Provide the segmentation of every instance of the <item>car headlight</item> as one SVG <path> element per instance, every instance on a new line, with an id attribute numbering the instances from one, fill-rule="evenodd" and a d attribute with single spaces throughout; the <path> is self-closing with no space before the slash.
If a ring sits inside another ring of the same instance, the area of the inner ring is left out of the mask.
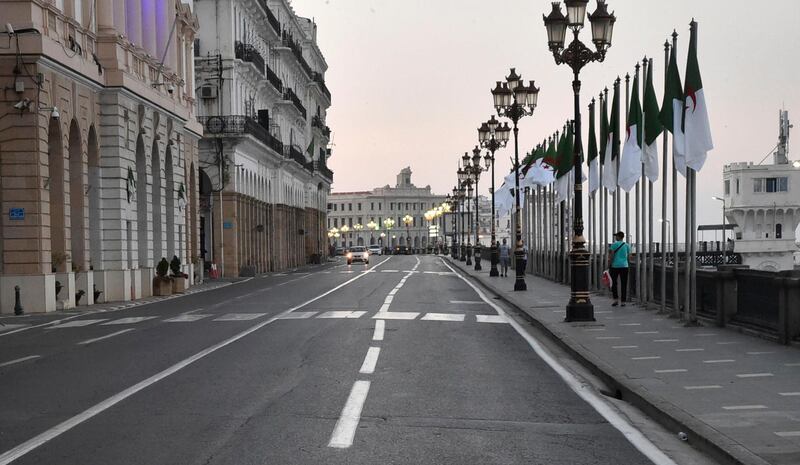
<path id="1" fill-rule="evenodd" d="M 369 252 L 365 252 L 364 254 L 364 258 L 368 258 L 369 256 Z"/>
<path id="2" fill-rule="evenodd" d="M 347 253 L 347 258 L 352 258 L 352 253 Z"/>

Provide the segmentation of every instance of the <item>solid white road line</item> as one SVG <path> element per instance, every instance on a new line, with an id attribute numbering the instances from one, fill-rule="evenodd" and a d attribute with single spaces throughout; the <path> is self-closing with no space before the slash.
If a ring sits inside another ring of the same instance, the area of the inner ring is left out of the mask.
<path id="1" fill-rule="evenodd" d="M 716 360 L 705 360 L 702 362 L 708 364 L 725 363 L 732 363 L 736 361 L 733 359 L 718 359 Z"/>
<path id="2" fill-rule="evenodd" d="M 214 321 L 248 321 L 256 319 L 261 317 L 265 315 L 265 313 L 233 313 L 224 315 L 213 320 Z"/>
<path id="3" fill-rule="evenodd" d="M 1 363 L 0 362 L 0 367 L 4 367 L 24 362 L 26 361 L 35 359 L 41 357 L 38 355 L 30 355 L 32 356 L 28 356 L 9 361 Z"/>
<path id="4" fill-rule="evenodd" d="M 459 322 L 463 322 L 465 318 L 465 314 L 457 314 L 435 313 L 426 313 L 420 320 L 433 321 L 444 321 Z"/>
<path id="5" fill-rule="evenodd" d="M 0 455 L 0 465 L 7 465 L 55 438 L 108 409 L 144 389 L 164 379 L 199 360 L 257 331 L 282 317 L 291 313 L 331 294 L 365 276 L 390 259 L 390 257 L 374 266 L 369 272 L 358 275 L 336 286 L 321 294 L 255 325 L 223 341 L 209 347 L 136 384 L 90 407 L 86 410 L 70 418 L 42 433 L 7 451 Z"/>
<path id="6" fill-rule="evenodd" d="M 370 347 L 367 353 L 360 369 L 358 373 L 365 374 L 373 374 L 377 363 L 380 352 L 380 347 Z"/>
<path id="7" fill-rule="evenodd" d="M 771 373 L 748 373 L 746 374 L 737 374 L 736 377 L 741 378 L 753 378 L 766 377 L 770 377 L 775 376 Z"/>
<path id="8" fill-rule="evenodd" d="M 641 357 L 632 357 L 632 360 L 657 360 L 662 358 L 659 356 L 643 356 Z"/>
<path id="9" fill-rule="evenodd" d="M 722 408 L 725 410 L 756 410 L 767 409 L 768 407 L 764 405 L 738 405 L 734 406 L 723 406 Z"/>
<path id="10" fill-rule="evenodd" d="M 775 432 L 776 435 L 782 437 L 786 438 L 791 437 L 800 437 L 800 431 L 789 431 L 785 432 Z"/>
<path id="11" fill-rule="evenodd" d="M 779 393 L 779 395 L 784 396 L 800 396 L 800 392 L 781 392 L 783 393 Z"/>
<path id="12" fill-rule="evenodd" d="M 701 385 L 699 386 L 684 386 L 684 389 L 689 390 L 701 390 L 716 389 L 720 389 L 723 387 L 719 385 Z"/>
<path id="13" fill-rule="evenodd" d="M 657 339 L 652 341 L 655 343 L 666 343 L 677 342 L 680 340 L 676 339 Z"/>
<path id="14" fill-rule="evenodd" d="M 682 348 L 680 349 L 676 349 L 676 352 L 694 352 L 703 351 L 706 349 L 702 348 Z"/>
<path id="15" fill-rule="evenodd" d="M 381 341 L 384 339 L 385 325 L 385 320 L 375 320 L 375 326 L 372 341 Z"/>
<path id="16" fill-rule="evenodd" d="M 752 352 L 746 352 L 747 355 L 760 355 L 773 354 L 776 352 L 772 351 L 754 351 Z"/>
<path id="17" fill-rule="evenodd" d="M 108 319 L 89 319 L 87 320 L 80 320 L 72 321 L 67 323 L 59 324 L 45 328 L 48 329 L 58 329 L 67 328 L 82 327 L 86 326 L 105 321 Z"/>
<path id="18" fill-rule="evenodd" d="M 195 322 L 213 315 L 207 314 L 183 314 L 163 321 L 169 323 L 178 323 Z"/>
<path id="19" fill-rule="evenodd" d="M 619 412 L 615 410 L 596 392 L 585 383 L 578 379 L 552 356 L 538 341 L 535 337 L 525 331 L 523 327 L 513 319 L 509 319 L 509 322 L 519 335 L 523 337 L 538 356 L 550 366 L 574 392 L 591 406 L 613 426 L 624 435 L 632 445 L 656 465 L 678 465 L 666 455 L 638 430 L 627 421 Z M 508 318 L 504 310 L 490 299 L 477 287 L 443 260 L 442 261 L 445 265 L 476 292 L 482 300 L 494 308 L 498 314 Z"/>
<path id="20" fill-rule="evenodd" d="M 283 320 L 298 319 L 307 319 L 312 317 L 318 313 L 319 312 L 313 311 L 309 311 L 311 312 L 294 312 L 284 316 L 284 317 L 279 318 Z"/>
<path id="21" fill-rule="evenodd" d="M 154 316 L 147 316 L 143 317 L 133 317 L 123 318 L 100 324 L 102 325 L 118 325 L 133 324 L 152 319 L 157 318 Z"/>
<path id="22" fill-rule="evenodd" d="M 396 320 L 412 320 L 416 319 L 419 314 L 418 312 L 378 312 L 372 317 L 373 319 Z"/>
<path id="23" fill-rule="evenodd" d="M 452 300 L 451 299 L 450 304 L 469 305 L 484 305 L 484 302 L 480 301 L 464 301 Z"/>
<path id="24" fill-rule="evenodd" d="M 338 448 L 348 448 L 352 445 L 356 429 L 357 429 L 361 414 L 370 386 L 370 381 L 358 380 L 354 384 L 337 422 L 328 444 L 329 447 Z"/>
<path id="25" fill-rule="evenodd" d="M 679 373 L 683 373 L 689 371 L 686 369 L 663 369 L 659 370 L 654 370 L 654 372 L 660 374 Z"/>
<path id="26" fill-rule="evenodd" d="M 658 331 L 640 331 L 638 332 L 634 332 L 634 334 L 641 335 L 657 334 L 660 332 Z"/>
<path id="27" fill-rule="evenodd" d="M 505 317 L 501 315 L 476 315 L 476 319 L 478 323 L 509 323 Z"/>
<path id="28" fill-rule="evenodd" d="M 104 336 L 83 341 L 77 343 L 77 345 L 87 345 L 117 336 L 134 330 L 133 328 L 129 328 L 124 330 L 118 331 Z"/>

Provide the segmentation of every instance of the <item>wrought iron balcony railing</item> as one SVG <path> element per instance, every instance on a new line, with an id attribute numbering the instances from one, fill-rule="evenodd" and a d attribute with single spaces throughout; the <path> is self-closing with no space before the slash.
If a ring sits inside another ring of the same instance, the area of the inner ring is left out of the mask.
<path id="1" fill-rule="evenodd" d="M 235 43 L 235 57 L 244 61 L 252 63 L 263 76 L 265 73 L 266 64 L 260 53 L 256 50 L 254 46 L 237 41 Z"/>
<path id="2" fill-rule="evenodd" d="M 330 132 L 331 132 L 330 128 L 326 125 L 325 124 L 320 117 L 315 115 L 312 119 L 312 127 L 316 127 L 316 128 L 320 129 L 324 136 L 329 137 L 330 137 Z"/>
<path id="3" fill-rule="evenodd" d="M 204 126 L 204 136 L 236 136 L 251 135 L 271 148 L 279 154 L 284 154 L 284 147 L 281 141 L 271 135 L 268 129 L 250 117 L 242 115 L 227 115 L 225 116 L 206 116 L 198 117 L 198 121 Z"/>
<path id="4" fill-rule="evenodd" d="M 325 165 L 319 165 L 317 171 L 330 181 L 332 182 L 333 180 L 333 172 Z"/>
<path id="5" fill-rule="evenodd" d="M 306 161 L 305 157 L 302 153 L 300 147 L 297 146 L 293 144 L 284 146 L 284 157 L 292 159 L 302 166 L 305 166 L 307 162 Z"/>
<path id="6" fill-rule="evenodd" d="M 291 101 L 305 119 L 307 117 L 307 113 L 305 108 L 299 98 L 291 88 L 287 87 L 284 90 L 283 98 L 286 100 Z"/>
<path id="7" fill-rule="evenodd" d="M 315 72 L 314 73 L 312 77 L 313 81 L 319 85 L 322 91 L 327 97 L 330 101 L 331 97 L 331 96 L 330 92 L 326 86 L 324 79 L 324 78 L 321 73 Z"/>
<path id="8" fill-rule="evenodd" d="M 268 21 L 276 34 L 281 35 L 281 26 L 279 21 L 269 8 L 267 4 L 266 0 L 259 0 L 258 2 L 264 10 L 267 16 Z"/>
<path id="9" fill-rule="evenodd" d="M 270 83 L 278 92 L 283 93 L 283 85 L 281 80 L 267 64 L 266 69 L 266 75 L 267 79 Z"/>
<path id="10" fill-rule="evenodd" d="M 313 77 L 314 72 L 308 64 L 303 55 L 301 46 L 296 42 L 293 39 L 289 33 L 284 32 L 282 36 L 282 41 L 283 45 L 289 48 L 292 52 L 295 57 L 303 70 L 305 71 L 309 78 Z"/>

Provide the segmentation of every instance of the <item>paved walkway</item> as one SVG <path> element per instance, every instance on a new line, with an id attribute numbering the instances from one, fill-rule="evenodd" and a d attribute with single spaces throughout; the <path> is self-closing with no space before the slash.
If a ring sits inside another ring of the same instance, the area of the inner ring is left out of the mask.
<path id="1" fill-rule="evenodd" d="M 489 263 L 483 262 L 484 271 L 476 272 L 459 261 L 454 261 L 461 269 L 514 306 L 523 311 L 547 332 L 562 343 L 582 362 L 619 390 L 623 397 L 673 430 L 687 432 L 691 443 L 713 453 L 725 463 L 795 465 L 800 464 L 800 350 L 717 327 L 685 327 L 680 321 L 631 304 L 625 307 L 611 307 L 611 298 L 600 294 L 592 297 L 597 321 L 592 323 L 564 323 L 565 307 L 569 294 L 568 287 L 526 274 L 527 292 L 513 292 L 514 276 L 492 278 L 488 277 Z"/>

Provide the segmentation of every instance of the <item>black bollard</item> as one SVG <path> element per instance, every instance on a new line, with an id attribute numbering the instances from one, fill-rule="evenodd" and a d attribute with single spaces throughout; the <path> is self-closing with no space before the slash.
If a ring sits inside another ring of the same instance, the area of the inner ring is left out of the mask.
<path id="1" fill-rule="evenodd" d="M 20 292 L 20 288 L 17 284 L 14 288 L 15 292 L 15 299 L 14 314 L 17 315 L 22 315 L 24 314 L 24 310 L 21 304 Z"/>

